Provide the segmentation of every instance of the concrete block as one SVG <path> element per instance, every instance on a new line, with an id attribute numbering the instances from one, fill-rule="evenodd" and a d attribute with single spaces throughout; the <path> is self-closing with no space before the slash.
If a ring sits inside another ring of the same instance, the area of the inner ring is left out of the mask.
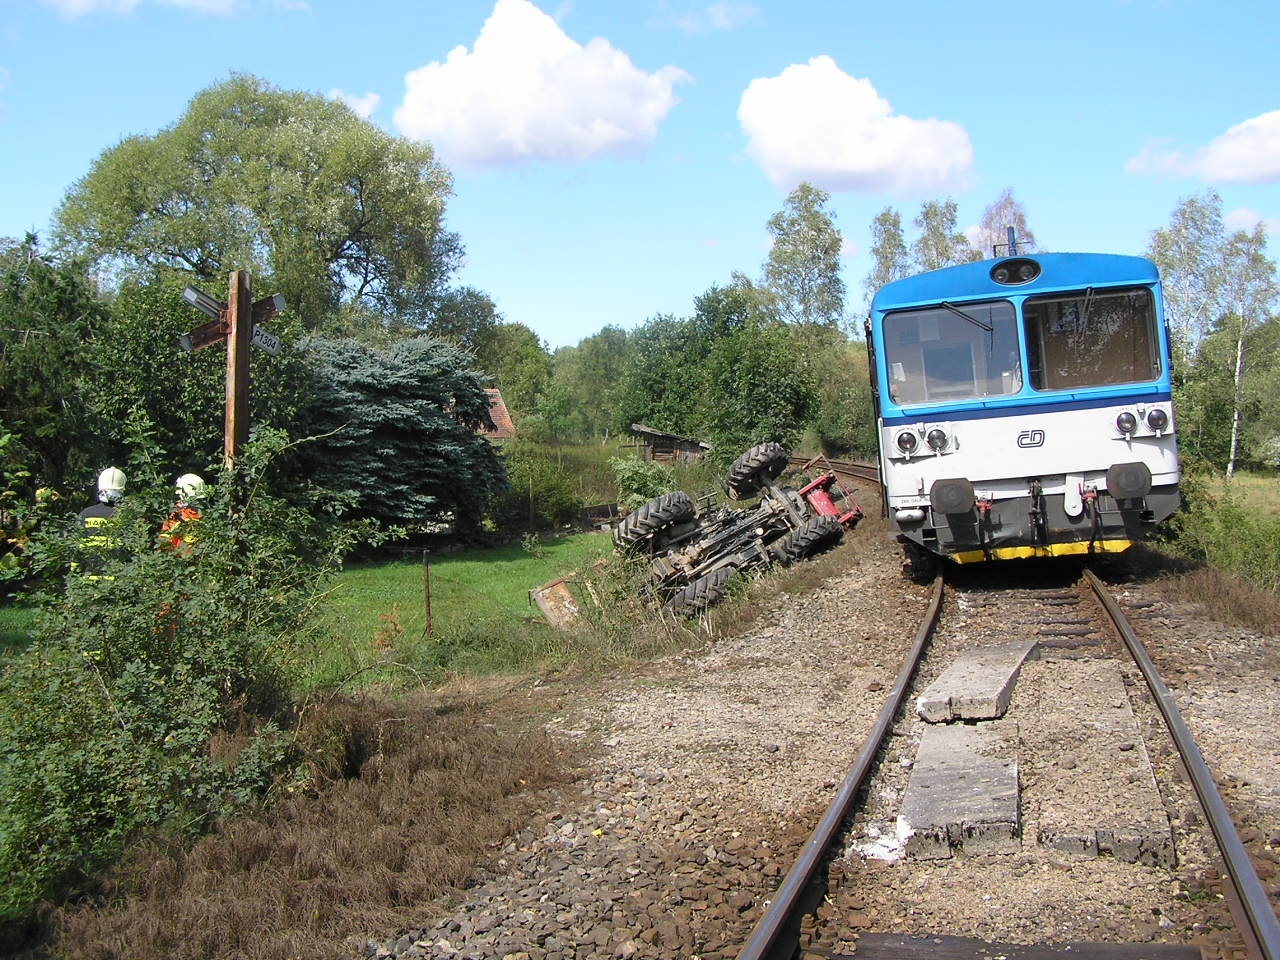
<path id="1" fill-rule="evenodd" d="M 938 859 L 950 857 L 959 850 L 971 855 L 1016 853 L 1021 849 L 1018 797 L 1018 765 L 1014 755 L 1018 732 L 1013 724 L 996 722 L 970 725 L 925 726 L 899 816 L 899 833 L 906 838 L 905 855 L 919 859 Z"/>
<path id="2" fill-rule="evenodd" d="M 967 649 L 933 682 L 917 700 L 916 713 L 928 723 L 941 723 L 956 720 L 983 720 L 1001 718 L 1008 709 L 1014 686 L 1023 663 L 1037 648 L 1037 641 L 1029 640 Z"/>
<path id="3" fill-rule="evenodd" d="M 1024 676 L 1026 698 L 1020 697 L 1018 709 L 1027 730 L 1036 730 L 1038 762 L 1030 767 L 1024 793 L 1027 820 L 1036 824 L 1037 841 L 1048 848 L 1083 856 L 1110 856 L 1122 861 L 1170 868 L 1177 862 L 1172 833 L 1155 781 L 1155 777 L 1118 665 L 1112 660 L 1042 660 Z"/>

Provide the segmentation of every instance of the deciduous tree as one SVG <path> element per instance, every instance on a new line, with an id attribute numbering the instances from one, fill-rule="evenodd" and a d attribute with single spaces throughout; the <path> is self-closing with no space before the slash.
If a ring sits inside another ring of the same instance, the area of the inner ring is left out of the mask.
<path id="1" fill-rule="evenodd" d="M 1166 318 L 1172 332 L 1176 366 L 1186 363 L 1199 341 L 1224 312 L 1222 264 L 1225 240 L 1220 197 L 1215 191 L 1207 191 L 1203 196 L 1184 198 L 1175 209 L 1168 227 L 1153 231 L 1147 255 L 1157 266 L 1161 274 Z"/>
<path id="2" fill-rule="evenodd" d="M 427 145 L 389 136 L 338 101 L 307 93 L 282 91 L 248 75 L 238 74 L 197 94 L 180 119 L 153 136 L 133 135 L 101 154 L 88 174 L 73 186 L 57 213 L 58 241 L 110 273 L 163 266 L 183 273 L 193 281 L 216 282 L 232 270 L 247 270 L 281 294 L 310 330 L 340 329 L 368 322 L 426 328 L 461 254 L 460 240 L 441 225 L 451 177 Z"/>
<path id="3" fill-rule="evenodd" d="M 873 267 L 864 281 L 865 302 L 868 307 L 877 290 L 886 284 L 908 276 L 911 270 L 911 259 L 905 240 L 899 211 L 887 206 L 873 221 L 871 226 Z"/>
<path id="4" fill-rule="evenodd" d="M 808 325 L 839 327 L 844 319 L 845 286 L 840 274 L 841 236 L 834 223 L 834 216 L 825 209 L 829 194 L 807 183 L 802 183 L 787 196 L 785 207 L 768 220 L 768 229 L 773 241 L 764 269 L 764 284 L 777 298 L 782 316 L 792 322 Z"/>
<path id="5" fill-rule="evenodd" d="M 76 265 L 55 263 L 40 251 L 35 236 L 0 250 L 0 433 L 12 434 L 5 454 L 8 472 L 28 474 L 31 485 L 78 489 L 86 487 L 103 464 L 96 462 L 111 449 L 86 388 L 93 366 L 93 340 L 105 327 L 108 314 L 92 283 Z"/>
<path id="6" fill-rule="evenodd" d="M 1254 331 L 1268 318 L 1277 296 L 1275 264 L 1265 256 L 1266 238 L 1265 228 L 1260 222 L 1252 232 L 1238 231 L 1229 238 L 1224 251 L 1225 274 L 1223 280 L 1231 310 L 1228 322 L 1233 329 L 1235 341 L 1235 358 L 1233 378 L 1233 408 L 1229 458 L 1227 466 L 1228 479 L 1234 475 L 1241 441 L 1246 355 L 1246 345 Z"/>
<path id="7" fill-rule="evenodd" d="M 981 258 L 972 248 L 963 234 L 957 231 L 957 205 L 953 199 L 949 198 L 943 202 L 927 201 L 921 205 L 920 212 L 913 222 L 921 233 L 911 246 L 916 268 L 920 273 Z"/>
<path id="8" fill-rule="evenodd" d="M 551 357 L 539 337 L 527 325 L 516 323 L 501 323 L 491 329 L 476 350 L 475 364 L 492 378 L 502 393 L 507 406 L 517 420 L 536 411 L 539 399 L 549 384 L 551 375 Z"/>
<path id="9" fill-rule="evenodd" d="M 1009 256 L 1034 252 L 1037 248 L 1036 239 L 1027 223 L 1026 212 L 1022 203 L 1014 198 L 1012 188 L 1006 188 L 995 201 L 985 209 L 975 236 L 972 240 L 972 245 L 979 259 L 1000 256 Z M 1013 228 L 1016 250 L 1009 250 L 1009 228 Z"/>

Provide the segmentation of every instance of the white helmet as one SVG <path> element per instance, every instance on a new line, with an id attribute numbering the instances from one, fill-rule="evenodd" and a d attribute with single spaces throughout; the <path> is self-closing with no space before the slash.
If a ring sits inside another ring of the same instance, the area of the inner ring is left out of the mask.
<path id="1" fill-rule="evenodd" d="M 108 467 L 101 472 L 98 477 L 98 498 L 101 503 L 115 503 L 120 501 L 123 497 L 126 481 L 126 476 L 118 467 Z"/>
<path id="2" fill-rule="evenodd" d="M 175 488 L 180 501 L 188 502 L 204 494 L 205 483 L 201 477 L 193 473 L 188 473 L 178 477 L 175 483 Z"/>

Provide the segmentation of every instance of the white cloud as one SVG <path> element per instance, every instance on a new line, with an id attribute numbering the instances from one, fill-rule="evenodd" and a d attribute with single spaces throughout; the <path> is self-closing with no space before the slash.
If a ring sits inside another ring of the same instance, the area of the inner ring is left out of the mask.
<path id="1" fill-rule="evenodd" d="M 142 0 L 42 0 L 53 9 L 64 19 L 71 20 L 102 12 L 125 15 L 130 14 L 141 5 Z M 155 0 L 158 4 L 189 10 L 196 13 L 205 14 L 228 15 L 235 13 L 240 7 L 240 0 Z"/>
<path id="2" fill-rule="evenodd" d="M 141 0 L 43 0 L 46 4 L 54 9 L 63 19 L 72 20 L 87 15 L 103 11 L 114 13 L 126 14 L 132 12 L 139 4 Z"/>
<path id="3" fill-rule="evenodd" d="M 1242 207 L 1226 213 L 1223 218 L 1224 225 L 1227 230 L 1233 232 L 1243 230 L 1250 233 L 1259 222 L 1264 225 L 1268 239 L 1280 235 L 1280 218 L 1266 218 L 1253 209 Z"/>
<path id="4" fill-rule="evenodd" d="M 228 15 L 236 13 L 240 6 L 239 0 L 157 0 L 162 4 L 203 14 Z"/>
<path id="5" fill-rule="evenodd" d="M 1126 171 L 1137 174 L 1170 177 L 1199 177 L 1212 182 L 1268 183 L 1280 181 L 1280 110 L 1265 113 L 1233 126 L 1205 146 L 1188 153 L 1167 147 L 1164 142 L 1149 144 L 1126 162 Z"/>
<path id="6" fill-rule="evenodd" d="M 788 66 L 778 77 L 754 79 L 741 96 L 738 119 L 748 139 L 747 152 L 780 189 L 790 189 L 804 180 L 829 191 L 886 192 L 898 195 L 933 195 L 966 189 L 973 162 L 973 149 L 966 131 L 954 122 L 897 115 L 869 81 L 845 74 L 829 56 L 818 56 L 803 65 Z"/>
<path id="7" fill-rule="evenodd" d="M 380 96 L 376 93 L 370 92 L 360 96 L 346 93 L 339 89 L 335 88 L 329 91 L 329 98 L 340 100 L 346 104 L 351 110 L 364 119 L 368 119 L 376 109 L 380 102 Z"/>
<path id="8" fill-rule="evenodd" d="M 451 50 L 443 63 L 432 62 L 407 74 L 404 102 L 394 112 L 394 124 L 403 135 L 430 141 L 447 163 L 473 168 L 509 165 L 530 160 L 578 161 L 602 154 L 638 153 L 654 139 L 658 124 L 675 105 L 674 86 L 688 76 L 671 65 L 649 74 L 635 67 L 627 56 L 600 37 L 583 46 L 566 35 L 554 20 L 526 0 L 498 0 L 470 52 L 462 45 Z"/>
<path id="9" fill-rule="evenodd" d="M 680 17 L 676 21 L 680 29 L 687 33 L 700 33 L 710 31 L 727 31 L 756 16 L 760 11 L 754 4 L 746 2 L 717 2 L 696 13 Z"/>

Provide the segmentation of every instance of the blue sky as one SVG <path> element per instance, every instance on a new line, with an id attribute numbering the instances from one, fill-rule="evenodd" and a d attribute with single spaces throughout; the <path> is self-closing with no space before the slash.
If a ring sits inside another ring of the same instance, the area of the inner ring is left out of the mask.
<path id="1" fill-rule="evenodd" d="M 152 134 L 178 120 L 195 93 L 240 71 L 280 87 L 339 97 L 390 133 L 429 140 L 455 177 L 446 223 L 463 238 L 468 258 L 457 280 L 490 293 L 506 321 L 525 323 L 551 348 L 574 344 L 609 324 L 631 329 L 657 314 L 689 315 L 696 295 L 740 272 L 758 279 L 768 250 L 767 221 L 801 179 L 825 188 L 846 248 L 843 267 L 851 314 L 861 309 L 871 220 L 888 205 L 901 211 L 908 235 L 922 200 L 955 198 L 962 230 L 977 225 L 986 206 L 1011 187 L 1042 249 L 1141 253 L 1183 197 L 1218 191 L 1229 228 L 1280 227 L 1280 6 L 1267 0 L 1099 0 L 1030 4 L 773 0 L 364 0 L 0 0 L 0 237 L 45 231 L 64 194 L 104 151 L 129 134 Z"/>

